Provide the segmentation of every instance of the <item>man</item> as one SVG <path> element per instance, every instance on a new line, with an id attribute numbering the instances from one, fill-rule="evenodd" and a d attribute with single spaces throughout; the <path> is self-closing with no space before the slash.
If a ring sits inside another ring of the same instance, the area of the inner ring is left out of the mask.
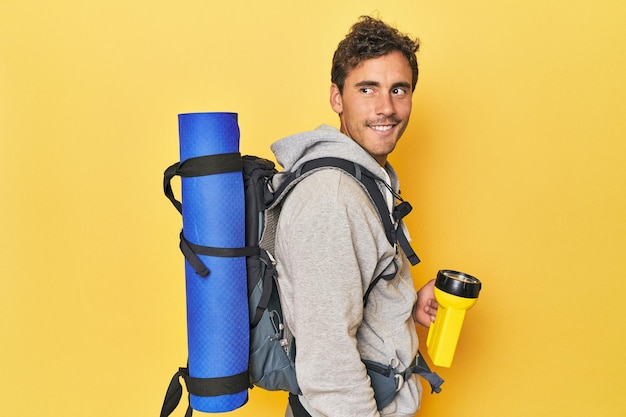
<path id="1" fill-rule="evenodd" d="M 287 328 L 294 335 L 297 347 L 296 372 L 302 395 L 290 398 L 287 416 L 302 408 L 313 417 L 336 417 L 413 416 L 420 406 L 421 386 L 415 375 L 403 383 L 392 402 L 381 410 L 377 410 L 374 394 L 363 360 L 395 365 L 400 371 L 410 366 L 417 354 L 418 344 L 415 322 L 428 327 L 434 319 L 437 308 L 431 280 L 416 294 L 405 253 L 388 242 L 379 214 L 361 185 L 348 174 L 336 169 L 321 169 L 307 176 L 292 190 L 283 203 L 276 236 L 276 254 L 279 286 Z M 306 161 L 322 157 L 336 157 L 356 162 L 388 184 L 381 186 L 391 210 L 399 185 L 396 173 L 386 160 L 408 124 L 418 71 L 415 55 L 420 44 L 381 21 L 370 17 L 362 17 L 353 27 L 334 54 L 331 78 L 330 105 L 340 118 L 340 130 L 327 126 L 285 138 L 272 145 L 277 161 L 288 171 L 295 170 Z M 369 295 L 367 305 L 363 304 L 363 297 L 371 281 L 383 273 L 392 273 L 397 266 L 395 279 L 379 281 Z"/>

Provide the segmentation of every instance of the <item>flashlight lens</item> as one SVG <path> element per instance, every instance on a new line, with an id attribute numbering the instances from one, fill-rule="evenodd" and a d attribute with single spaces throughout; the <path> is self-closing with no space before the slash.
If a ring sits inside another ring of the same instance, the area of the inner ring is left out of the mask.
<path id="1" fill-rule="evenodd" d="M 459 272 L 455 271 L 445 270 L 446 271 L 442 271 L 442 272 L 446 277 L 457 280 L 467 283 L 475 283 L 479 282 L 475 277 Z"/>
<path id="2" fill-rule="evenodd" d="M 450 270 L 442 270 L 438 273 L 435 285 L 437 288 L 447 293 L 457 296 L 467 298 L 477 298 L 481 287 L 481 282 L 476 278 L 470 275 L 461 272 Z"/>

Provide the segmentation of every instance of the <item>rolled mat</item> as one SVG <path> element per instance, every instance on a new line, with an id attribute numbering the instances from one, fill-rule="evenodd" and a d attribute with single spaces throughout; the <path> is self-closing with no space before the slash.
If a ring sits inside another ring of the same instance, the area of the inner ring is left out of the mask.
<path id="1" fill-rule="evenodd" d="M 249 324 L 245 257 L 218 257 L 199 255 L 201 260 L 211 273 L 205 277 L 199 276 L 189 262 L 185 261 L 189 371 L 189 375 L 194 378 L 221 378 L 239 374 L 248 370 Z M 245 246 L 245 208 L 243 178 L 241 172 L 229 172 L 181 179 L 183 231 L 186 240 L 197 245 L 224 248 L 240 248 Z M 239 130 L 236 113 L 192 113 L 179 115 L 180 162 L 196 157 L 239 152 Z M 247 389 L 237 393 L 209 397 L 190 395 L 190 404 L 193 409 L 204 412 L 224 412 L 233 410 L 245 404 L 248 398 Z"/>

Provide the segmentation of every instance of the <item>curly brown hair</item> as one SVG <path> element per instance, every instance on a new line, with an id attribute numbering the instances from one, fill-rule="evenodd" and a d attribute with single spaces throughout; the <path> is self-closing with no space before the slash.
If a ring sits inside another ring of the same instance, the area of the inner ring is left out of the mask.
<path id="1" fill-rule="evenodd" d="M 416 53 L 419 49 L 419 39 L 414 39 L 392 27 L 380 20 L 369 16 L 361 16 L 358 22 L 353 25 L 350 31 L 338 45 L 333 57 L 331 72 L 331 82 L 337 85 L 338 89 L 342 94 L 345 81 L 349 71 L 358 66 L 362 61 L 383 56 L 395 51 L 401 52 L 407 59 L 412 70 L 412 87 L 414 91 L 418 77 L 418 68 Z"/>

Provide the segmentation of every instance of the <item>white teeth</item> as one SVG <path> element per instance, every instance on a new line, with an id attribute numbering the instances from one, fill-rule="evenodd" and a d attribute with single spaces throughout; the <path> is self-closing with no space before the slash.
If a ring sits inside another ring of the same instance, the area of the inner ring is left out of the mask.
<path id="1" fill-rule="evenodd" d="M 392 129 L 393 126 L 389 125 L 385 126 L 371 126 L 372 129 L 379 131 L 387 131 L 391 129 Z"/>

